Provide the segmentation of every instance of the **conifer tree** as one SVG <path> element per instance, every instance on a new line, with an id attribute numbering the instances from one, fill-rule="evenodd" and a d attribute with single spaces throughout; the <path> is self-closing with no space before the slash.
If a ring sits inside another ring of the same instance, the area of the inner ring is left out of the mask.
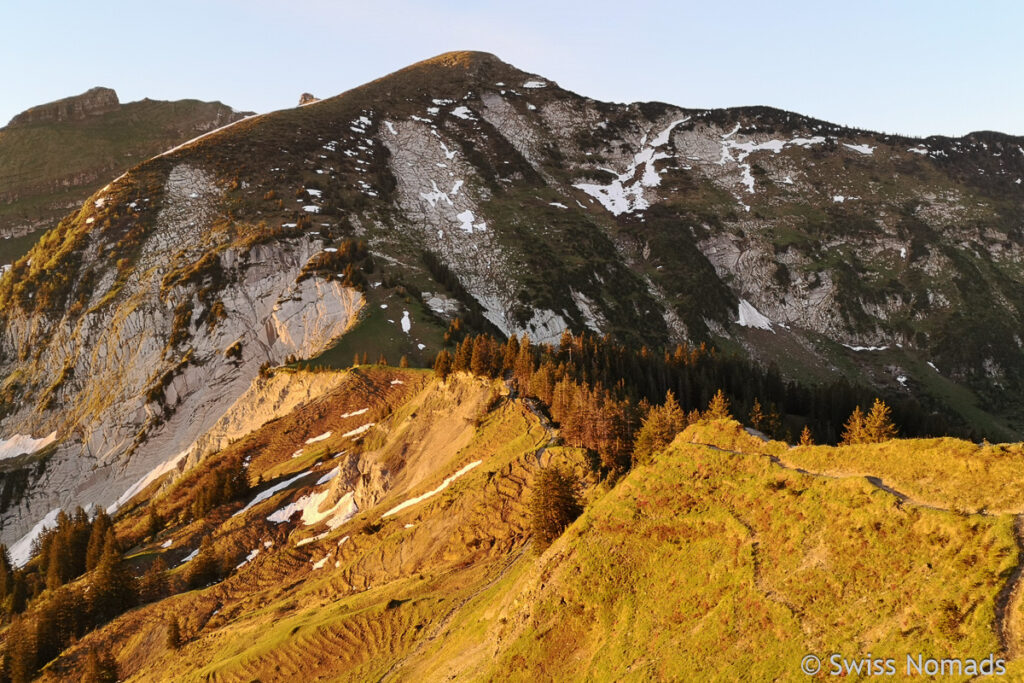
<path id="1" fill-rule="evenodd" d="M 509 337 L 503 349 L 501 364 L 501 375 L 513 372 L 519 352 L 519 341 L 517 335 L 513 334 Z"/>
<path id="2" fill-rule="evenodd" d="M 166 643 L 167 648 L 173 650 L 179 649 L 182 644 L 182 639 L 179 621 L 177 617 L 172 617 L 171 621 L 168 623 Z"/>
<path id="3" fill-rule="evenodd" d="M 6 545 L 0 544 L 0 609 L 2 609 L 13 588 L 14 572 Z"/>
<path id="4" fill-rule="evenodd" d="M 399 367 L 402 368 L 407 368 L 409 367 L 409 363 L 408 359 L 406 355 L 402 355 L 399 362 Z"/>
<path id="5" fill-rule="evenodd" d="M 4 670 L 12 683 L 28 683 L 34 677 L 37 667 L 36 635 L 34 625 L 31 621 L 23 617 L 15 617 L 7 631 L 4 650 Z"/>
<path id="6" fill-rule="evenodd" d="M 804 446 L 809 446 L 814 445 L 814 442 L 809 426 L 805 425 L 801 433 L 800 438 L 799 445 Z"/>
<path id="7" fill-rule="evenodd" d="M 534 371 L 534 359 L 528 335 L 524 335 L 520 343 L 514 365 L 513 372 L 516 384 L 520 392 L 525 393 L 529 391 L 530 381 Z"/>
<path id="8" fill-rule="evenodd" d="M 649 462 L 655 453 L 665 448 L 676 436 L 680 432 L 686 428 L 687 419 L 671 390 L 667 392 L 664 404 L 651 410 L 643 421 L 635 441 L 633 453 L 634 463 L 645 464 Z"/>
<path id="9" fill-rule="evenodd" d="M 761 405 L 759 399 L 755 397 L 749 416 L 750 425 L 753 429 L 764 432 L 766 418 Z"/>
<path id="10" fill-rule="evenodd" d="M 844 430 L 841 437 L 841 444 L 846 445 L 860 444 L 865 442 L 865 415 L 858 404 L 855 409 L 844 426 Z"/>
<path id="11" fill-rule="evenodd" d="M 486 377 L 490 376 L 491 362 L 491 352 L 489 338 L 483 335 L 478 335 L 473 339 L 472 351 L 470 363 L 470 370 L 474 375 Z"/>
<path id="12" fill-rule="evenodd" d="M 147 513 L 146 524 L 147 538 L 155 538 L 162 529 L 164 525 L 164 521 L 156 511 L 153 505 L 150 505 Z"/>
<path id="13" fill-rule="evenodd" d="M 725 396 L 722 390 L 719 388 L 715 394 L 709 402 L 707 409 L 704 415 L 704 419 L 730 419 L 732 416 L 730 410 L 730 402 Z"/>
<path id="14" fill-rule="evenodd" d="M 82 679 L 82 683 L 117 683 L 119 676 L 118 668 L 116 662 L 109 652 L 105 649 L 99 652 L 94 648 L 88 654 Z"/>
<path id="15" fill-rule="evenodd" d="M 201 541 L 198 554 L 191 562 L 185 573 L 185 578 L 189 587 L 193 589 L 205 586 L 218 580 L 220 571 L 220 560 L 209 536 L 205 536 Z"/>
<path id="16" fill-rule="evenodd" d="M 103 552 L 108 530 L 112 528 L 112 522 L 109 516 L 101 506 L 94 517 L 87 547 L 85 567 L 86 571 L 90 571 L 98 565 Z"/>
<path id="17" fill-rule="evenodd" d="M 13 573 L 10 595 L 8 599 L 9 613 L 13 615 L 20 614 L 26 609 L 28 598 L 28 588 L 24 572 L 19 570 Z"/>
<path id="18" fill-rule="evenodd" d="M 167 576 L 167 565 L 162 557 L 157 557 L 147 570 L 139 582 L 139 596 L 141 601 L 146 602 L 152 602 L 161 599 L 167 595 L 169 588 L 169 584 Z"/>
<path id="19" fill-rule="evenodd" d="M 473 349 L 473 344 L 470 338 L 466 337 L 457 346 L 453 361 L 452 369 L 456 372 L 462 372 L 469 371 Z"/>
<path id="20" fill-rule="evenodd" d="M 112 619 L 134 605 L 135 601 L 134 581 L 124 564 L 121 549 L 113 530 L 109 529 L 106 536 L 103 553 L 91 580 L 89 598 L 94 618 L 98 623 L 104 623 Z"/>
<path id="21" fill-rule="evenodd" d="M 866 443 L 878 443 L 892 439 L 897 436 L 897 430 L 891 419 L 891 409 L 880 399 L 876 398 L 871 410 L 864 420 L 864 437 Z"/>
<path id="22" fill-rule="evenodd" d="M 563 532 L 582 512 L 577 491 L 577 481 L 573 475 L 556 466 L 550 466 L 540 470 L 535 479 L 530 501 L 531 519 L 530 529 L 536 538 L 539 550 L 545 548 Z"/>
<path id="23" fill-rule="evenodd" d="M 453 357 L 446 349 L 442 349 L 436 357 L 433 369 L 434 369 L 435 376 L 442 380 L 446 380 L 452 370 Z"/>

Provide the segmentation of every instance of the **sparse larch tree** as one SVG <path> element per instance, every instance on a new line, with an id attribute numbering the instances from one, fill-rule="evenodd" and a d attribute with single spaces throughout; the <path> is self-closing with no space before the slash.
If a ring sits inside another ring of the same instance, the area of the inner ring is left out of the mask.
<path id="1" fill-rule="evenodd" d="M 687 417 L 680 407 L 672 391 L 668 391 L 663 405 L 652 408 L 644 420 L 635 440 L 633 455 L 634 463 L 643 464 L 650 462 L 653 454 L 663 449 L 674 439 L 677 434 L 685 429 L 687 425 Z"/>
<path id="2" fill-rule="evenodd" d="M 865 416 L 859 404 L 853 412 L 844 426 L 844 430 L 841 439 L 840 443 L 844 445 L 851 445 L 864 443 L 865 433 Z"/>
<path id="3" fill-rule="evenodd" d="M 436 376 L 443 381 L 447 379 L 452 370 L 453 359 L 451 353 L 446 350 L 441 350 L 437 356 L 433 368 Z"/>
<path id="4" fill-rule="evenodd" d="M 810 446 L 814 445 L 814 441 L 809 427 L 805 425 L 802 431 L 800 436 L 799 445 L 804 446 Z"/>
<path id="5" fill-rule="evenodd" d="M 880 399 L 876 398 L 869 413 L 864 421 L 865 438 L 867 443 L 878 443 L 892 439 L 897 436 L 897 430 L 891 419 L 891 409 Z"/>
<path id="6" fill-rule="evenodd" d="M 731 419 L 732 417 L 730 410 L 730 403 L 720 388 L 709 402 L 707 410 L 705 411 L 704 418 L 709 419 Z"/>

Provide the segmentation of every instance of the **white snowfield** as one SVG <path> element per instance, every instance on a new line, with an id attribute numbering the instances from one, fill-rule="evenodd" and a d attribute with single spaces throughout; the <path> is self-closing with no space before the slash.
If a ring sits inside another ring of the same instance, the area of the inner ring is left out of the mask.
<path id="1" fill-rule="evenodd" d="M 23 435 L 17 434 L 7 439 L 0 440 L 0 460 L 15 457 L 20 455 L 33 453 L 53 443 L 56 439 L 57 433 L 55 431 L 47 436 L 38 439 L 28 435 Z"/>
<path id="2" fill-rule="evenodd" d="M 671 158 L 670 154 L 655 150 L 668 142 L 672 131 L 676 126 L 690 119 L 686 117 L 672 122 L 649 143 L 645 136 L 641 144 L 641 151 L 635 155 L 633 161 L 626 170 L 606 185 L 587 183 L 578 183 L 574 186 L 598 200 L 608 211 L 614 215 L 647 209 L 649 205 L 643 194 L 643 188 L 660 186 L 661 178 L 654 165 L 655 161 Z M 644 171 L 639 181 L 629 182 L 642 165 Z"/>
<path id="3" fill-rule="evenodd" d="M 324 440 L 330 438 L 333 432 L 329 431 L 325 433 L 308 439 L 305 442 L 307 445 L 316 443 Z"/>
<path id="4" fill-rule="evenodd" d="M 240 569 L 245 565 L 253 560 L 260 553 L 260 549 L 256 548 L 249 552 L 244 560 L 236 566 L 236 569 Z"/>
<path id="5" fill-rule="evenodd" d="M 239 516 L 258 504 L 268 499 L 278 492 L 286 488 L 306 475 L 310 472 L 307 470 L 296 475 L 267 489 L 259 494 L 243 508 L 234 514 L 233 517 Z"/>
<path id="6" fill-rule="evenodd" d="M 268 516 L 267 520 L 278 524 L 286 522 L 297 512 L 301 512 L 301 518 L 303 523 L 308 526 L 326 520 L 329 528 L 334 529 L 351 519 L 358 511 L 358 507 L 354 500 L 354 492 L 349 492 L 342 496 L 334 506 L 324 511 L 319 511 L 320 507 L 330 493 L 329 487 L 323 491 L 310 493 L 283 507 Z"/>
<path id="7" fill-rule="evenodd" d="M 370 422 L 354 429 L 349 431 L 342 435 L 343 438 L 351 438 L 362 434 L 368 430 L 375 425 L 375 422 Z"/>
<path id="8" fill-rule="evenodd" d="M 741 326 L 767 330 L 775 333 L 771 320 L 762 314 L 751 304 L 746 299 L 740 299 L 737 324 Z"/>
<path id="9" fill-rule="evenodd" d="M 404 333 L 409 334 L 411 329 L 411 321 L 409 312 L 404 309 L 403 314 L 401 321 L 401 326 Z"/>
<path id="10" fill-rule="evenodd" d="M 872 155 L 875 148 L 866 144 L 855 144 L 843 143 L 844 146 L 852 150 L 860 153 L 866 155 Z"/>
<path id="11" fill-rule="evenodd" d="M 330 470 L 317 481 L 315 485 L 321 485 L 330 481 L 336 477 L 340 472 L 340 467 L 337 467 Z"/>
<path id="12" fill-rule="evenodd" d="M 151 483 L 160 477 L 176 468 L 181 461 L 188 455 L 191 449 L 185 449 L 175 456 L 156 467 L 130 487 L 109 507 L 108 513 L 112 515 L 122 506 L 138 493 Z"/>
<path id="13" fill-rule="evenodd" d="M 448 487 L 454 481 L 482 463 L 482 460 L 477 460 L 465 466 L 455 473 L 444 480 L 438 487 L 433 490 L 404 502 L 396 506 L 383 514 L 383 518 L 396 514 L 407 508 L 417 504 L 439 493 Z"/>
<path id="14" fill-rule="evenodd" d="M 12 564 L 16 567 L 21 567 L 25 565 L 31 557 L 32 548 L 34 541 L 46 531 L 55 527 L 60 508 L 55 508 L 46 514 L 43 519 L 36 523 L 36 525 L 9 548 L 9 557 Z"/>
<path id="15" fill-rule="evenodd" d="M 845 344 L 841 344 L 851 350 L 860 352 L 863 351 L 883 351 L 888 349 L 890 347 L 888 345 L 880 346 L 853 346 Z"/>
<path id="16" fill-rule="evenodd" d="M 179 566 L 183 565 L 193 559 L 198 555 L 199 549 L 197 548 L 187 555 L 182 560 L 179 564 Z"/>

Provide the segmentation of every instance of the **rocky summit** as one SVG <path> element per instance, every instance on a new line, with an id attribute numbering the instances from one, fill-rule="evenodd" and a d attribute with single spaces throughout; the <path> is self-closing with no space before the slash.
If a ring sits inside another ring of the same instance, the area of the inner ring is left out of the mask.
<path id="1" fill-rule="evenodd" d="M 30 546 L 76 507 L 106 508 L 139 577 L 160 557 L 177 588 L 79 640 L 44 674 L 56 680 L 82 670 L 92 643 L 117 643 L 120 669 L 149 681 L 172 669 L 176 679 L 250 680 L 315 670 L 328 677 L 436 679 L 475 671 L 518 671 L 524 679 L 566 677 L 569 655 L 599 678 L 673 678 L 673 657 L 693 660 L 740 613 L 744 629 L 817 643 L 831 627 L 869 633 L 853 611 L 821 613 L 799 582 L 829 590 L 823 569 L 862 577 L 856 599 L 868 601 L 890 556 L 821 537 L 810 519 L 838 519 L 899 539 L 909 549 L 882 634 L 907 633 L 912 592 L 959 590 L 974 607 L 964 613 L 939 606 L 916 632 L 914 645 L 972 643 L 1011 653 L 1020 639 L 1010 556 L 1022 507 L 1010 499 L 966 496 L 906 464 L 935 445 L 926 439 L 845 450 L 832 445 L 889 425 L 888 404 L 903 437 L 946 437 L 957 457 L 934 465 L 944 478 L 971 483 L 972 467 L 994 467 L 1009 492 L 1019 449 L 971 442 L 1020 440 L 1024 348 L 1024 139 L 991 132 L 919 139 L 858 130 L 767 107 L 704 110 L 659 103 L 610 104 L 589 99 L 481 52 L 440 55 L 328 99 L 303 95 L 299 107 L 244 118 L 218 104 L 189 126 L 202 134 L 131 166 L 54 224 L 0 278 L 0 540 L 19 551 L 15 562 L 50 579 Z M 25 112 L 0 132 L 0 146 L 23 129 L 97 121 L 130 107 L 101 90 Z M 563 485 L 552 468 L 575 480 L 582 517 L 544 553 L 526 503 L 530 492 Z M 677 594 L 673 576 L 636 568 L 708 562 L 709 576 Z M 623 603 L 614 596 L 621 583 L 648 585 L 647 602 Z M 679 427 L 654 445 L 635 435 L 657 420 Z M 940 536 L 965 548 L 934 574 L 918 566 L 950 550 Z M 188 657 L 157 646 L 177 613 L 180 645 Z M 781 676 L 780 659 L 750 664 L 765 679 Z M 649 661 L 625 632 L 640 633 L 660 657 Z M 689 651 L 661 634 L 697 633 Z M 754 504 L 766 495 L 785 511 L 781 519 Z"/>

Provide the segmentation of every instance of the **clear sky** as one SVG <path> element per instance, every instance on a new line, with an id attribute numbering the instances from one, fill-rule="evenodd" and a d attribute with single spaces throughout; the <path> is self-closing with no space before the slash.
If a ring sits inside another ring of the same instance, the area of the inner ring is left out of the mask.
<path id="1" fill-rule="evenodd" d="M 440 52 L 463 49 L 486 50 L 521 68 L 555 80 L 564 87 L 595 98 L 619 102 L 657 100 L 688 107 L 770 105 L 843 124 L 895 133 L 959 135 L 986 128 L 1024 136 L 1024 2 L 871 0 L 843 3 L 820 0 L 803 2 L 702 0 L 695 2 L 519 0 L 515 2 L 375 0 L 201 0 L 93 0 L 1 0 L 0 5 L 0 125 L 25 108 L 104 85 L 116 89 L 121 100 L 199 98 L 259 112 L 294 106 L 303 91 L 327 97 Z"/>

